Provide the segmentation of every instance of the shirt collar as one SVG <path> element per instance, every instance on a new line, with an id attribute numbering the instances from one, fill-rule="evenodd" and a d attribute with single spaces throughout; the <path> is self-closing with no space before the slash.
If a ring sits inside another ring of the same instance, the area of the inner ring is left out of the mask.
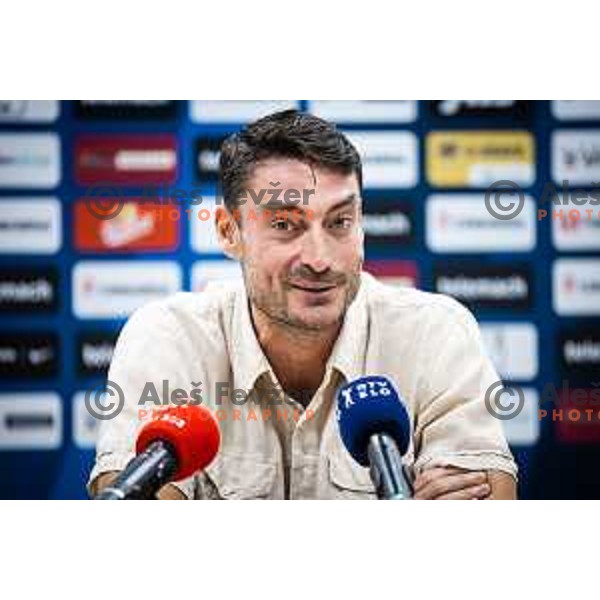
<path id="1" fill-rule="evenodd" d="M 237 291 L 234 304 L 233 321 L 233 334 L 231 342 L 230 356 L 236 356 L 237 360 L 232 360 L 235 384 L 241 389 L 248 391 L 252 390 L 257 379 L 263 374 L 271 370 L 267 359 L 258 341 L 250 313 L 249 301 L 245 286 L 241 285 Z"/>
<path id="2" fill-rule="evenodd" d="M 364 375 L 366 359 L 369 323 L 366 298 L 366 288 L 364 277 L 361 277 L 361 283 L 356 297 L 347 310 L 342 327 L 332 351 L 327 365 L 334 368 L 342 374 L 348 382 Z"/>

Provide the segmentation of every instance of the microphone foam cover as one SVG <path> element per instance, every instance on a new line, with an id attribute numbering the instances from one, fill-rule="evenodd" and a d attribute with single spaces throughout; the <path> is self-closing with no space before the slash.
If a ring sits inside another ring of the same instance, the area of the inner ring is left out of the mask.
<path id="1" fill-rule="evenodd" d="M 368 376 L 350 382 L 339 390 L 337 398 L 337 419 L 342 440 L 347 450 L 356 461 L 363 466 L 369 466 L 368 449 L 370 437 L 375 434 L 386 433 L 394 439 L 401 455 L 405 454 L 409 447 L 411 431 L 410 418 L 403 402 L 390 380 L 382 376 Z"/>
<path id="2" fill-rule="evenodd" d="M 172 480 L 184 479 L 205 468 L 210 464 L 217 453 L 220 445 L 220 433 L 218 424 L 209 410 L 203 406 L 186 404 L 181 406 L 172 406 L 160 411 L 158 415 L 141 429 L 136 442 L 136 454 L 142 453 L 151 443 L 160 440 L 169 443 L 173 448 L 177 456 L 178 468 Z"/>

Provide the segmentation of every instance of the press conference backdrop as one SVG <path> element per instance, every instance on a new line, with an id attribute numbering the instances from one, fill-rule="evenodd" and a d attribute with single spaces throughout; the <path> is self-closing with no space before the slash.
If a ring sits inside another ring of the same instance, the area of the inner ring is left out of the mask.
<path id="1" fill-rule="evenodd" d="M 600 101 L 88 101 L 84 102 L 0 101 L 0 498 L 85 498 L 84 485 L 92 463 L 96 421 L 84 409 L 84 392 L 104 380 L 119 329 L 136 306 L 179 290 L 202 290 L 209 280 L 239 276 L 239 267 L 222 256 L 202 209 L 210 209 L 215 195 L 219 145 L 224 136 L 259 116 L 292 106 L 332 119 L 351 137 L 363 155 L 365 176 L 366 268 L 384 281 L 450 294 L 471 308 L 481 324 L 484 342 L 504 381 L 521 387 L 526 402 L 518 417 L 502 422 L 520 467 L 519 496 L 526 498 L 600 498 L 600 424 L 596 418 L 538 418 L 538 408 L 574 407 L 573 389 L 600 390 L 600 206 L 594 204 L 595 187 L 600 181 Z M 525 195 L 522 212 L 511 219 L 496 219 L 486 207 L 485 190 L 496 180 L 510 180 L 521 186 Z M 566 214 L 577 206 L 542 202 L 549 181 L 561 188 L 582 188 L 587 199 L 580 220 Z M 108 220 L 96 219 L 84 197 L 122 192 L 124 205 L 118 217 Z M 178 196 L 180 205 L 139 201 L 158 185 L 162 197 Z M 565 387 L 558 403 L 549 401 L 547 386 Z M 190 193 L 202 194 L 202 204 L 191 204 Z"/>

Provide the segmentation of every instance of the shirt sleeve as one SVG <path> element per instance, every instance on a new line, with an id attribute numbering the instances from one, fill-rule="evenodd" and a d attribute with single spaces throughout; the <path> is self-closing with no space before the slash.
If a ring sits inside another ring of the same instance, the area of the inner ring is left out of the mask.
<path id="1" fill-rule="evenodd" d="M 451 466 L 472 470 L 499 470 L 507 473 L 516 479 L 517 467 L 508 446 L 501 421 L 494 417 L 486 408 L 485 399 L 486 390 L 500 378 L 487 355 L 482 344 L 478 325 L 471 313 L 456 301 L 448 297 L 440 297 L 439 306 L 435 306 L 422 345 L 418 411 L 415 421 L 415 466 L 416 473 L 430 467 Z"/>
<path id="2" fill-rule="evenodd" d="M 205 372 L 196 350 L 195 354 L 180 323 L 166 306 L 160 303 L 152 303 L 135 312 L 124 326 L 119 336 L 109 370 L 108 379 L 112 388 L 122 395 L 124 404 L 122 410 L 113 419 L 100 421 L 96 452 L 96 460 L 88 482 L 88 492 L 92 482 L 102 473 L 122 470 L 135 455 L 135 443 L 139 430 L 152 415 L 152 411 L 162 407 L 149 398 L 154 397 L 164 401 L 163 384 L 168 384 L 169 394 L 177 388 L 190 392 L 194 382 L 206 381 Z M 194 498 L 194 477 L 173 484 L 188 498 Z M 191 355 L 196 358 L 191 372 Z"/>

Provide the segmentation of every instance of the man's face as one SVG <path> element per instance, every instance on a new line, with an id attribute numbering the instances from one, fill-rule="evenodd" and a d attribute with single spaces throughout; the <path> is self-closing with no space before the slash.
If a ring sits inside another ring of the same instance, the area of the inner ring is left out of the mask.
<path id="1" fill-rule="evenodd" d="M 258 207 L 248 192 L 245 204 L 240 206 L 242 250 L 240 254 L 247 290 L 254 307 L 276 322 L 303 330 L 320 331 L 338 325 L 358 291 L 363 260 L 363 233 L 361 219 L 361 199 L 357 175 L 345 175 L 312 167 L 299 161 L 290 159 L 272 159 L 258 165 L 247 187 L 257 195 L 263 190 L 281 189 L 278 203 L 270 203 L 273 194 L 266 193 Z M 307 205 L 301 201 L 293 206 L 282 203 L 286 190 L 297 190 L 301 197 L 307 197 Z"/>

